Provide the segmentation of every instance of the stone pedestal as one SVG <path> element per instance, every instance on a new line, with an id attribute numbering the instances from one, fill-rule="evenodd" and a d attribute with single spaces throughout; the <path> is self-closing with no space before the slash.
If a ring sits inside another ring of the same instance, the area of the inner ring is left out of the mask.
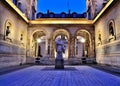
<path id="1" fill-rule="evenodd" d="M 55 69 L 64 69 L 64 59 L 55 59 Z"/>

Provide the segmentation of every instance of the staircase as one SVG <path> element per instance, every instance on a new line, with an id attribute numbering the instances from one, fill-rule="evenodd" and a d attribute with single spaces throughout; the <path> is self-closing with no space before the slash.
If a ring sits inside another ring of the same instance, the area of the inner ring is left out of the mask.
<path id="1" fill-rule="evenodd" d="M 86 59 L 78 58 L 69 58 L 68 60 L 64 60 L 64 64 L 67 65 L 77 65 L 86 64 L 90 64 L 94 63 L 95 59 L 96 58 L 84 58 Z M 44 57 L 40 58 L 40 59 L 38 64 L 45 65 L 55 65 L 55 58 L 49 57 Z"/>

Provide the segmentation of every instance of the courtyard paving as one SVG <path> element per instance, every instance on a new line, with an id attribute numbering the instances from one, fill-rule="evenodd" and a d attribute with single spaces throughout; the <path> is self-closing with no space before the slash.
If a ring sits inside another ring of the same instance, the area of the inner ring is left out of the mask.
<path id="1" fill-rule="evenodd" d="M 29 67 L 16 71 L 1 75 L 0 78 L 0 86 L 120 86 L 120 77 L 104 72 L 100 70 L 95 69 L 89 66 L 65 66 L 65 69 L 63 70 L 56 70 L 55 71 L 54 66 L 33 66 Z"/>

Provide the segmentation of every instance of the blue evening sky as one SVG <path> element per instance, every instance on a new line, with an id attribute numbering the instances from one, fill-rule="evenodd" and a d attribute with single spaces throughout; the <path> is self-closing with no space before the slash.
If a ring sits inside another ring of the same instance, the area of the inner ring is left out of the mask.
<path id="1" fill-rule="evenodd" d="M 39 10 L 37 12 L 47 13 L 47 10 L 50 10 L 50 12 L 59 13 L 64 12 L 68 13 L 69 8 L 71 11 L 72 12 L 82 13 L 86 11 L 86 0 L 38 0 L 38 6 L 37 10 Z"/>

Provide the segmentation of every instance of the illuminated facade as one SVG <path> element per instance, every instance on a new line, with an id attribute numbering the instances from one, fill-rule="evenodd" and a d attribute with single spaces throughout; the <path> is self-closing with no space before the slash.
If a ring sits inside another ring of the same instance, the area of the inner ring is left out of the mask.
<path id="1" fill-rule="evenodd" d="M 67 18 L 63 18 L 66 16 L 62 13 L 60 18 L 51 17 L 50 15 L 50 18 L 42 18 L 38 17 L 36 20 L 36 12 L 37 0 L 4 0 L 6 1 L 1 0 L 0 3 L 0 14 L 1 12 L 0 19 L 0 67 L 4 67 L 9 66 L 35 62 L 36 61 L 34 61 L 36 57 L 42 57 L 44 60 L 49 58 L 50 59 L 54 61 L 55 55 L 56 57 L 55 46 L 55 41 L 58 37 L 64 40 L 66 46 L 66 50 L 64 55 L 63 55 L 65 60 L 74 59 L 78 60 L 84 57 L 89 58 L 96 58 L 97 63 L 106 64 L 120 66 L 120 57 L 119 52 L 120 54 L 119 45 L 119 31 L 120 11 L 119 13 L 120 7 L 120 2 L 117 0 L 111 0 L 100 2 L 100 0 L 86 0 L 87 6 L 87 18 L 83 18 L 75 17 L 76 13 L 73 17 Z"/>

